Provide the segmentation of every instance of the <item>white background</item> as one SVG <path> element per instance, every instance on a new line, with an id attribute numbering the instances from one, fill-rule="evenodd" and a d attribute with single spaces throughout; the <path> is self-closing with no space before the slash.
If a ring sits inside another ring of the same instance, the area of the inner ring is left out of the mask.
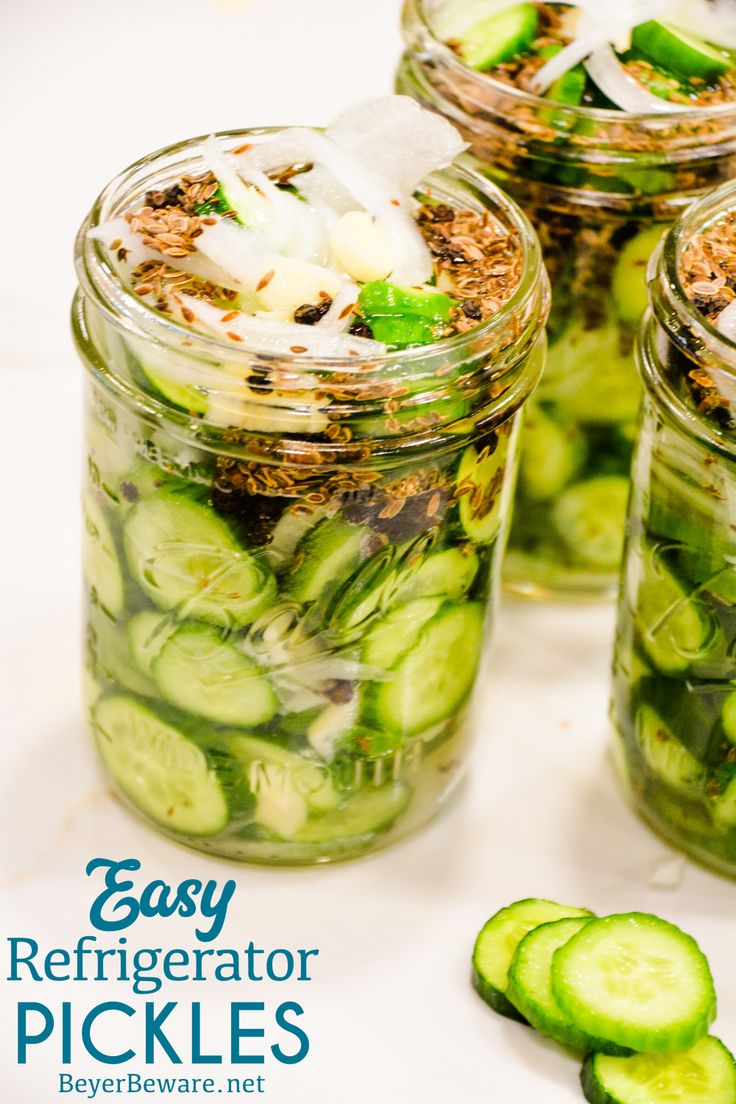
<path id="1" fill-rule="evenodd" d="M 3 935 L 32 935 L 47 947 L 68 946 L 91 928 L 86 914 L 93 891 L 82 870 L 93 854 L 141 858 L 146 878 L 237 878 L 238 890 L 220 945 L 320 948 L 312 985 L 173 987 L 155 999 L 203 1000 L 206 1047 L 216 1051 L 226 1037 L 224 1013 L 230 999 L 301 1000 L 313 1046 L 308 1060 L 296 1069 L 265 1068 L 271 1104 L 445 1102 L 562 1104 L 580 1099 L 575 1061 L 518 1026 L 496 1018 L 475 996 L 468 983 L 469 952 L 476 930 L 490 913 L 517 897 L 548 896 L 603 912 L 634 909 L 659 911 L 694 933 L 710 956 L 720 993 L 719 1034 L 736 1045 L 734 885 L 677 859 L 634 818 L 615 784 L 606 754 L 606 707 L 612 609 L 509 606 L 501 614 L 482 690 L 476 757 L 470 781 L 431 830 L 393 850 L 351 865 L 310 871 L 250 870 L 210 861 L 168 844 L 124 813 L 107 794 L 86 744 L 77 697 L 79 376 L 68 334 L 67 315 L 74 282 L 71 260 L 74 229 L 108 177 L 140 154 L 190 134 L 247 125 L 323 122 L 349 99 L 389 91 L 400 44 L 397 0 L 178 0 L 64 0 L 0 0 L 0 102 L 3 114 L 0 183 L 0 392 L 4 401 L 0 573 L 2 724 L 0 909 Z M 5 1104 L 43 1104 L 82 1097 L 57 1095 L 58 1041 L 43 1047 L 23 1072 L 13 1062 L 17 1000 L 74 1001 L 76 1013 L 99 999 L 129 999 L 126 987 L 5 986 L 0 989 L 0 1100 Z M 141 921 L 130 938 L 133 945 L 193 946 L 192 923 Z M 187 1024 L 172 1017 L 174 1040 L 186 1050 Z M 101 1074 L 82 1058 L 75 1038 L 75 1072 Z M 6 948 L 0 943 L 0 978 L 6 973 Z"/>

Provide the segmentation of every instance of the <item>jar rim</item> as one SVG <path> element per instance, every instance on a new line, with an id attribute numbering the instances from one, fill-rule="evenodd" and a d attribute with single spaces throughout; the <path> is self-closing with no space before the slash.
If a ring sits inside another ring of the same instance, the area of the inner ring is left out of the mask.
<path id="1" fill-rule="evenodd" d="M 482 343 L 489 343 L 517 317 L 532 309 L 537 298 L 543 311 L 545 277 L 540 245 L 531 223 L 519 206 L 492 182 L 468 165 L 455 163 L 449 168 L 430 174 L 421 185 L 453 185 L 465 198 L 493 214 L 509 231 L 517 233 L 522 246 L 521 277 L 509 300 L 492 316 L 464 333 L 454 334 L 427 345 L 359 358 L 255 352 L 245 343 L 236 347 L 223 339 L 195 332 L 183 323 L 162 314 L 128 290 L 106 260 L 100 243 L 88 233 L 126 207 L 133 189 L 142 195 L 158 167 L 166 160 L 177 159 L 176 169 L 183 173 L 197 161 L 197 150 L 209 135 L 202 135 L 173 143 L 140 158 L 116 175 L 97 197 L 80 228 L 75 243 L 75 264 L 81 290 L 113 321 L 165 345 L 185 339 L 190 350 L 216 359 L 226 352 L 228 362 L 298 369 L 340 373 L 348 369 L 354 373 L 357 363 L 378 370 L 400 365 L 410 367 L 441 355 L 462 359 L 463 352 L 479 356 Z M 283 131 L 285 127 L 247 128 L 217 132 L 215 137 L 227 141 L 262 141 Z"/>
<path id="2" fill-rule="evenodd" d="M 725 215 L 736 210 L 736 179 L 706 193 L 691 204 L 679 219 L 669 228 L 649 262 L 648 283 L 653 310 L 666 329 L 671 330 L 675 321 L 678 327 L 687 327 L 698 340 L 705 352 L 725 369 L 732 371 L 736 379 L 736 341 L 723 333 L 700 312 L 687 294 L 680 275 L 680 262 L 685 249 L 694 236 Z"/>
<path id="3" fill-rule="evenodd" d="M 421 30 L 420 47 L 430 45 L 447 67 L 466 79 L 470 78 L 473 84 L 479 89 L 490 86 L 496 93 L 502 93 L 521 106 L 550 110 L 550 100 L 493 78 L 488 73 L 475 70 L 464 64 L 452 49 L 435 36 L 426 12 L 427 0 L 405 0 L 403 16 L 405 36 L 409 42 L 412 37 L 411 22 L 416 20 Z M 667 125 L 711 122 L 733 117 L 736 123 L 736 102 L 732 104 L 687 107 L 671 112 L 627 112 L 620 109 L 595 108 L 582 105 L 553 105 L 561 117 L 605 124 L 614 124 L 619 127 L 629 125 L 633 130 L 648 125 L 658 124 L 657 130 Z"/>
<path id="4" fill-rule="evenodd" d="M 648 287 L 649 309 L 643 321 L 639 341 L 639 359 L 641 371 L 648 389 L 664 404 L 671 416 L 691 433 L 708 442 L 711 448 L 736 456 L 736 433 L 721 426 L 686 402 L 666 378 L 661 365 L 662 358 L 655 346 L 655 324 L 677 350 L 697 367 L 702 365 L 708 373 L 715 373 L 736 392 L 736 342 L 722 333 L 698 309 L 687 294 L 679 272 L 682 254 L 693 236 L 730 211 L 736 211 L 736 181 L 731 181 L 707 193 L 693 203 L 666 233 L 650 259 L 648 271 Z"/>

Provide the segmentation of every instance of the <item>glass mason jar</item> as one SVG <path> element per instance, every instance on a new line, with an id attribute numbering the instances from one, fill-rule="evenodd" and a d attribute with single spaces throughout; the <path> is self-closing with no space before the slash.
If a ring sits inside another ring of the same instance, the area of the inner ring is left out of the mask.
<path id="1" fill-rule="evenodd" d="M 487 214 L 520 237 L 522 258 L 520 284 L 506 306 L 473 330 L 423 347 L 361 361 L 268 356 L 196 333 L 153 310 L 122 287 L 89 231 L 174 178 L 198 170 L 198 144 L 189 141 L 146 158 L 119 176 L 97 200 L 78 237 L 73 331 L 86 371 L 85 586 L 88 717 L 102 764 L 122 797 L 159 830 L 185 844 L 234 859 L 272 863 L 312 863 L 344 858 L 393 842 L 429 820 L 461 776 L 471 733 L 470 703 L 492 611 L 513 491 L 519 411 L 542 373 L 549 291 L 536 236 L 520 210 L 485 179 L 463 170 L 433 174 L 426 185 L 439 200 Z M 224 136 L 255 143 L 274 132 L 248 131 Z"/>
<path id="2" fill-rule="evenodd" d="M 678 273 L 683 250 L 698 232 L 725 212 L 736 211 L 736 186 L 731 184 L 698 201 L 670 233 L 652 263 L 651 309 L 645 318 L 641 337 L 640 370 L 645 389 L 640 430 L 635 456 L 615 654 L 612 711 L 619 765 L 640 811 L 668 839 L 697 858 L 728 873 L 736 875 L 736 433 L 731 426 L 736 398 L 736 345 L 704 320 L 686 296 Z M 691 393 L 703 384 L 717 392 L 719 409 Z"/>
<path id="3" fill-rule="evenodd" d="M 463 132 L 482 170 L 517 200 L 537 228 L 553 291 L 547 367 L 525 420 L 518 491 L 504 574 L 510 590 L 531 597 L 613 595 L 616 586 L 622 543 L 634 427 L 640 394 L 633 353 L 637 327 L 646 304 L 645 265 L 664 229 L 694 197 L 736 172 L 736 107 L 700 108 L 672 115 L 648 116 L 554 104 L 467 68 L 450 49 L 433 37 L 426 18 L 432 0 L 405 0 L 404 32 L 408 48 L 400 67 L 397 89 L 445 116 Z"/>

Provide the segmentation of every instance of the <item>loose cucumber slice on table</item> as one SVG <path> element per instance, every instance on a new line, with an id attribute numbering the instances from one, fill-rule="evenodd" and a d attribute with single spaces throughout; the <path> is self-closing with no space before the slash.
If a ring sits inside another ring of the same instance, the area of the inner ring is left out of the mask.
<path id="1" fill-rule="evenodd" d="M 220 724 L 254 727 L 271 719 L 277 711 L 278 699 L 265 673 L 239 648 L 224 640 L 216 628 L 204 624 L 184 623 L 169 637 L 152 663 L 153 676 L 164 697 L 178 708 Z"/>
<path id="2" fill-rule="evenodd" d="M 517 949 L 522 940 L 527 934 L 541 925 L 569 918 L 580 918 L 591 919 L 592 915 L 588 910 L 569 906 L 564 906 L 548 900 L 530 898 L 518 901 L 500 910 L 489 919 L 479 933 L 474 946 L 472 958 L 473 970 L 473 985 L 481 997 L 497 1012 L 507 1017 L 526 1022 L 525 1018 L 507 996 L 509 984 L 509 971 Z"/>
<path id="3" fill-rule="evenodd" d="M 93 598 L 113 618 L 119 617 L 123 611 L 125 600 L 125 589 L 122 571 L 111 529 L 104 513 L 91 495 L 85 495 L 82 504 L 84 529 L 83 552 L 83 568 L 86 585 L 92 590 Z"/>
<path id="4" fill-rule="evenodd" d="M 512 59 L 531 45 L 537 30 L 538 16 L 536 7 L 530 3 L 518 3 L 498 12 L 456 35 L 449 33 L 448 38 L 468 66 L 481 70 L 491 69 L 497 65 Z"/>
<path id="5" fill-rule="evenodd" d="M 205 752 L 184 732 L 161 718 L 134 698 L 125 696 L 112 696 L 99 701 L 92 714 L 99 752 L 107 768 L 122 790 L 133 803 L 159 823 L 174 831 L 197 836 L 215 835 L 226 827 L 229 817 L 229 809 L 221 780 Z"/>
<path id="6" fill-rule="evenodd" d="M 366 691 L 366 720 L 405 739 L 422 732 L 451 716 L 464 704 L 472 691 L 483 642 L 484 609 L 480 603 L 445 603 L 434 617 L 423 626 L 412 648 L 392 667 L 390 677 L 383 681 L 371 684 Z"/>
<path id="7" fill-rule="evenodd" d="M 634 28 L 632 34 L 632 46 L 646 56 L 649 60 L 685 80 L 697 78 L 707 81 L 715 81 L 732 67 L 729 58 L 721 51 L 702 40 L 669 24 L 655 20 L 648 20 Z"/>
<path id="8" fill-rule="evenodd" d="M 612 296 L 615 309 L 622 321 L 633 328 L 637 326 L 647 307 L 647 294 L 646 277 L 648 263 L 662 236 L 664 229 L 661 225 L 654 225 L 639 232 L 625 244 L 615 264 L 612 279 Z"/>
<path id="9" fill-rule="evenodd" d="M 613 1057 L 600 1054 L 590 1054 L 584 1063 L 581 1078 L 584 1095 L 591 1104 L 734 1104 L 736 1100 L 736 1066 L 732 1055 L 720 1040 L 709 1035 L 684 1052 L 668 1055 L 635 1054 L 628 1057 Z"/>
<path id="10" fill-rule="evenodd" d="M 555 497 L 579 471 L 585 459 L 586 446 L 576 426 L 564 427 L 551 418 L 537 406 L 527 416 L 523 426 L 520 463 L 520 482 L 524 493 L 530 498 L 540 501 L 548 500 Z"/>
<path id="11" fill-rule="evenodd" d="M 552 992 L 562 1010 L 579 1030 L 624 1047 L 647 1053 L 668 1053 L 687 1049 L 707 1034 L 716 1012 L 716 997 L 708 962 L 695 941 L 671 923 L 645 913 L 627 913 L 592 921 L 554 953 L 552 968 Z"/>
<path id="12" fill-rule="evenodd" d="M 703 780 L 705 773 L 705 767 L 684 745 L 664 722 L 657 712 L 649 705 L 645 703 L 639 707 L 636 717 L 636 727 L 641 749 L 649 769 L 659 778 L 675 789 L 686 791 L 697 787 Z"/>
<path id="13" fill-rule="evenodd" d="M 552 516 L 554 527 L 575 561 L 603 570 L 613 570 L 618 566 L 622 553 L 629 486 L 628 478 L 616 475 L 603 475 L 574 484 L 562 493 L 553 507 Z"/>
<path id="14" fill-rule="evenodd" d="M 270 568 L 243 548 L 227 525 L 210 508 L 187 493 L 164 489 L 137 503 L 129 515 L 124 528 L 124 545 L 130 570 L 135 580 L 152 601 L 162 609 L 176 609 L 180 617 L 188 616 L 221 625 L 247 625 L 274 602 L 276 587 Z"/>
<path id="15" fill-rule="evenodd" d="M 337 516 L 324 519 L 308 531 L 298 543 L 292 568 L 285 580 L 285 591 L 299 602 L 312 602 L 331 594 L 359 563 L 361 547 L 365 531 L 361 526 L 354 525 Z"/>
<path id="16" fill-rule="evenodd" d="M 656 669 L 663 674 L 674 676 L 685 673 L 696 660 L 705 658 L 716 649 L 721 633 L 704 601 L 688 591 L 652 549 L 646 549 L 643 556 L 642 575 L 637 595 L 637 615 L 641 645 L 645 653 Z"/>
<path id="17" fill-rule="evenodd" d="M 456 489 L 459 499 L 459 514 L 462 528 L 475 544 L 490 544 L 498 534 L 501 521 L 505 470 L 508 461 L 511 439 L 510 435 L 500 435 L 497 439 L 495 448 L 491 453 L 487 445 L 479 450 L 475 445 L 468 446 L 462 455 L 457 474 Z"/>
<path id="18" fill-rule="evenodd" d="M 584 1054 L 592 1050 L 621 1054 L 621 1048 L 589 1035 L 577 1028 L 561 1010 L 552 992 L 551 981 L 552 960 L 556 951 L 593 919 L 589 917 L 564 919 L 540 925 L 525 935 L 517 947 L 509 972 L 508 998 L 535 1029 L 565 1046 Z"/>

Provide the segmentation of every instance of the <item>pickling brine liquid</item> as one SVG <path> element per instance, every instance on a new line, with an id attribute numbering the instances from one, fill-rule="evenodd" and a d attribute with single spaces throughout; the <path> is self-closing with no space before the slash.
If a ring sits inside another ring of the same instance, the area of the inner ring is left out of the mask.
<path id="1" fill-rule="evenodd" d="M 617 736 L 617 759 L 638 808 L 657 829 L 693 856 L 733 874 L 736 863 L 736 465 L 690 437 L 660 415 L 647 398 L 634 470 L 628 539 L 614 665 L 613 717 Z"/>
<path id="2" fill-rule="evenodd" d="M 304 484 L 302 468 L 234 461 L 183 445 L 110 400 L 98 384 L 89 387 L 84 505 L 87 708 L 101 759 L 125 800 L 175 839 L 228 857 L 253 861 L 298 863 L 343 858 L 407 834 L 428 819 L 459 777 L 470 737 L 470 702 L 486 633 L 489 597 L 498 575 L 503 513 L 511 484 L 516 435 L 511 421 L 459 450 L 450 446 L 434 463 L 400 464 L 381 473 L 321 471 L 321 486 Z M 279 492 L 253 496 L 250 479 Z M 285 498 L 289 474 L 297 481 Z"/>

